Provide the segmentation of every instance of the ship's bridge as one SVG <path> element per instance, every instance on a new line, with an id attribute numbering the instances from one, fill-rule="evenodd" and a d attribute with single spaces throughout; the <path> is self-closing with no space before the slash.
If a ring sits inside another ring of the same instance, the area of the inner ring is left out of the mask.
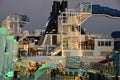
<path id="1" fill-rule="evenodd" d="M 81 24 L 87 20 L 91 15 L 92 17 L 92 4 L 90 3 L 82 3 L 78 4 L 74 9 L 66 9 L 64 13 L 63 11 L 58 17 L 58 34 L 59 34 L 61 35 L 57 36 L 57 43 L 59 44 L 60 48 L 62 54 L 60 55 L 65 56 L 82 56 L 81 47 L 80 42 L 81 44 L 81 38 L 80 34 L 81 35 L 80 33 L 82 33 Z M 56 55 L 55 53 L 54 55 Z"/>

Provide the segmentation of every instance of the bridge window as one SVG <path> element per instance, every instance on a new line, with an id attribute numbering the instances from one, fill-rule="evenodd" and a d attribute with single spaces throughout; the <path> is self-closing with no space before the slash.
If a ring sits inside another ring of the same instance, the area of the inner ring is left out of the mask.
<path id="1" fill-rule="evenodd" d="M 109 41 L 109 45 L 107 46 L 111 46 L 111 41 Z"/>
<path id="2" fill-rule="evenodd" d="M 109 46 L 109 42 L 107 41 L 105 41 L 105 46 Z"/>
<path id="3" fill-rule="evenodd" d="M 104 46 L 104 41 L 101 41 L 101 46 Z"/>
<path id="4" fill-rule="evenodd" d="M 100 41 L 98 41 L 98 46 L 100 46 Z"/>
<path id="5" fill-rule="evenodd" d="M 111 41 L 98 41 L 98 46 L 111 46 Z"/>

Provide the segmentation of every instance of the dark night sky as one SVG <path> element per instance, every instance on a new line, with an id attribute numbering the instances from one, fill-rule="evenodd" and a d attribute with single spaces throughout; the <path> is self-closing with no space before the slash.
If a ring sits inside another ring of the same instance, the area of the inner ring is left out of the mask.
<path id="1" fill-rule="evenodd" d="M 44 29 L 46 23 L 52 8 L 51 9 L 52 3 L 53 0 L 0 0 L 0 21 L 6 18 L 7 15 L 11 13 L 18 13 L 28 15 L 30 19 L 30 21 L 29 25 L 28 25 L 23 29 L 27 29 L 32 30 L 36 28 L 37 29 L 41 28 Z M 110 35 L 111 32 L 116 30 L 120 30 L 120 19 L 110 19 L 106 17 L 100 16 L 96 16 L 98 17 L 92 17 L 87 20 L 83 25 L 89 33 L 93 33 L 108 34 Z M 80 2 L 92 2 L 94 4 L 99 4 L 103 6 L 112 7 L 110 8 L 119 9 L 120 11 L 120 0 L 68 0 L 69 4 L 69 8 L 73 8 Z M 63 1 L 61 0 L 56 0 L 59 1 Z"/>

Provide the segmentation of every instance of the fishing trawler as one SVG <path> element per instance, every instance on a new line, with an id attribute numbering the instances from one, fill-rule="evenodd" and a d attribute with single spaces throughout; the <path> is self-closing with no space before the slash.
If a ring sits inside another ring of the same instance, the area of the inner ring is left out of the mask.
<path id="1" fill-rule="evenodd" d="M 76 68 L 81 68 L 81 62 L 85 63 L 89 66 L 90 62 L 99 62 L 103 60 L 105 60 L 107 55 L 112 55 L 113 50 L 114 46 L 114 40 L 110 38 L 108 38 L 108 36 L 103 35 L 89 34 L 82 28 L 82 24 L 90 17 L 94 16 L 95 15 L 101 16 L 105 16 L 109 18 L 119 18 L 120 16 L 120 11 L 118 10 L 113 9 L 105 7 L 103 7 L 99 5 L 94 5 L 90 3 L 80 3 L 73 9 L 68 9 L 68 6 L 67 1 L 61 1 L 63 2 L 55 1 L 54 0 L 52 8 L 52 12 L 50 14 L 50 18 L 49 16 L 48 21 L 46 24 L 46 28 L 44 32 L 40 37 L 40 40 L 38 40 L 37 48 L 36 45 L 32 45 L 32 47 L 31 48 L 31 43 L 28 42 L 24 45 L 19 44 L 19 49 L 20 49 L 22 45 L 25 48 L 26 52 L 25 54 L 21 53 L 18 54 L 19 60 L 20 61 L 16 62 L 17 66 L 22 66 L 28 69 L 24 72 L 28 72 L 27 70 L 33 70 L 33 73 L 36 69 L 36 63 L 39 63 L 39 65 L 46 64 L 52 64 L 54 65 L 48 65 L 46 66 L 55 67 L 54 64 L 57 64 L 60 67 L 69 68 L 73 68 L 78 69 Z M 47 67 L 42 73 L 45 71 L 46 71 Z M 15 70 L 19 70 L 19 68 L 15 67 L 18 68 Z M 25 35 L 22 39 L 26 37 Z M 35 41 L 34 39 L 32 43 Z M 21 38 L 20 40 L 17 41 L 21 41 Z M 84 68 L 86 66 L 85 64 Z M 37 75 L 36 72 L 35 75 Z M 105 62 L 106 63 L 109 61 Z"/>
<path id="2" fill-rule="evenodd" d="M 103 64 L 111 62 L 106 59 L 109 55 L 111 56 L 113 55 L 114 41 L 113 39 L 109 38 L 107 37 L 109 36 L 101 35 L 93 35 L 87 34 L 87 32 L 82 28 L 82 24 L 90 17 L 94 16 L 95 15 L 101 16 L 105 16 L 109 18 L 119 18 L 120 16 L 120 11 L 118 10 L 112 9 L 107 7 L 103 7 L 99 5 L 94 5 L 90 3 L 80 3 L 73 9 L 68 9 L 67 1 L 61 1 L 63 2 L 55 1 L 53 3 L 52 9 L 52 13 L 51 11 L 50 16 L 48 19 L 48 23 L 47 21 L 45 32 L 41 35 L 39 43 L 40 46 L 38 47 L 41 49 L 40 56 L 34 57 L 33 56 L 25 57 L 23 60 L 30 62 L 30 61 L 43 63 L 46 70 L 46 66 L 49 70 L 49 66 L 54 68 L 56 66 L 52 64 L 57 64 L 57 67 L 68 68 L 76 69 L 81 68 L 81 66 L 82 64 L 84 68 L 91 65 L 90 64 L 91 62 L 95 62 L 97 63 L 99 62 Z M 45 70 L 44 70 L 41 68 L 41 72 L 39 72 L 40 70 L 39 70 L 35 72 L 35 77 L 39 73 L 40 76 Z M 111 72 L 114 68 L 110 68 L 113 69 L 110 71 L 107 70 L 106 72 Z M 99 67 L 97 64 L 96 67 Z M 52 65 L 52 66 L 50 65 L 51 63 Z"/>
<path id="3" fill-rule="evenodd" d="M 119 18 L 120 15 L 118 10 L 112 9 L 107 7 L 103 7 L 99 5 L 94 5 L 90 3 L 80 3 L 73 9 L 68 9 L 68 6 L 67 1 L 61 1 L 63 2 L 55 1 L 54 0 L 52 8 L 52 12 L 50 14 L 50 18 L 49 16 L 48 21 L 46 24 L 46 28 L 44 32 L 41 36 L 39 41 L 37 42 L 39 43 L 36 49 L 37 51 L 39 48 L 39 52 L 37 53 L 34 52 L 33 54 L 38 56 L 30 56 L 33 53 L 29 51 L 28 50 L 26 55 L 28 55 L 29 53 L 29 57 L 26 57 L 22 60 L 35 61 L 43 61 L 48 62 L 50 61 L 56 64 L 60 62 L 62 62 L 63 66 L 65 67 L 67 63 L 66 64 L 66 60 L 68 61 L 72 61 L 72 58 L 71 60 L 67 60 L 68 57 L 73 57 L 73 61 L 75 57 L 75 56 L 79 57 L 81 61 L 94 62 L 98 62 L 105 59 L 106 57 L 106 55 L 111 55 L 112 51 L 114 47 L 114 40 L 110 38 L 108 38 L 108 36 L 103 35 L 89 34 L 82 28 L 82 24 L 90 17 L 94 16 L 95 15 L 101 16 L 105 16 L 109 18 Z M 29 44 L 26 50 L 30 47 Z M 114 12 L 114 13 L 111 12 L 115 11 Z M 35 47 L 34 45 L 33 47 Z M 44 58 L 46 59 L 43 59 Z"/>
<path id="4" fill-rule="evenodd" d="M 78 56 L 83 60 L 90 62 L 98 62 L 103 59 L 105 59 L 105 56 L 112 53 L 113 46 L 114 44 L 114 40 L 107 37 L 108 36 L 100 35 L 93 35 L 87 34 L 87 32 L 82 28 L 82 24 L 90 17 L 94 16 L 95 15 L 100 15 L 107 16 L 110 18 L 117 17 L 117 16 L 119 17 L 120 15 L 117 14 L 117 15 L 111 13 L 112 10 L 110 8 L 102 7 L 98 5 L 93 5 L 90 3 L 82 3 L 78 4 L 78 6 L 73 9 L 68 9 L 67 6 L 67 1 L 63 1 L 60 5 L 60 2 L 54 1 L 51 14 L 48 20 L 45 33 L 41 36 L 40 44 L 43 50 L 44 50 L 43 55 L 45 55 L 52 58 L 54 61 L 54 58 L 52 57 L 61 57 L 66 59 L 66 57 L 74 56 Z M 67 61 L 62 61 L 65 59 L 60 59 L 56 58 L 60 61 L 55 60 L 56 61 L 59 62 L 59 61 L 66 62 Z M 103 11 L 98 11 L 98 9 L 104 10 Z M 118 12 L 119 11 L 115 12 L 118 13 Z M 109 12 L 106 11 L 108 10 Z"/>

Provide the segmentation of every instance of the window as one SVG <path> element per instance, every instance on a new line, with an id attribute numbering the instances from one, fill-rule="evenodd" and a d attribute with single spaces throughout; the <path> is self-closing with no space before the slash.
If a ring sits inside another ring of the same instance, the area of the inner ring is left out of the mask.
<path id="1" fill-rule="evenodd" d="M 98 41 L 98 46 L 100 46 L 100 41 Z"/>
<path id="2" fill-rule="evenodd" d="M 109 46 L 111 46 L 111 41 L 109 41 Z"/>
<path id="3" fill-rule="evenodd" d="M 98 41 L 98 46 L 111 46 L 111 41 Z"/>
<path id="4" fill-rule="evenodd" d="M 101 46 L 104 46 L 104 41 L 101 41 Z"/>
<path id="5" fill-rule="evenodd" d="M 109 42 L 107 41 L 105 41 L 105 46 L 109 46 Z"/>

